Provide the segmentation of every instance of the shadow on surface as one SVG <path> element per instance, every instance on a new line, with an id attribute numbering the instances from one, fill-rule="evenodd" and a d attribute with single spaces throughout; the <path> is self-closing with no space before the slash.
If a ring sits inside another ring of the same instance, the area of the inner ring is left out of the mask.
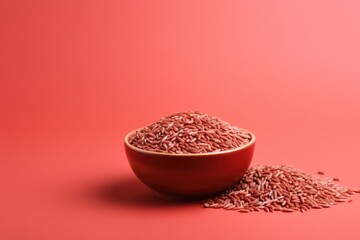
<path id="1" fill-rule="evenodd" d="M 128 178 L 119 179 L 105 182 L 97 186 L 92 192 L 93 197 L 99 202 L 100 201 L 104 203 L 134 206 L 157 206 L 159 207 L 166 206 L 168 207 L 172 205 L 176 206 L 181 205 L 189 205 L 200 204 L 200 200 L 193 200 L 170 197 L 163 195 L 152 190 L 146 186 L 137 179 L 128 177 Z"/>

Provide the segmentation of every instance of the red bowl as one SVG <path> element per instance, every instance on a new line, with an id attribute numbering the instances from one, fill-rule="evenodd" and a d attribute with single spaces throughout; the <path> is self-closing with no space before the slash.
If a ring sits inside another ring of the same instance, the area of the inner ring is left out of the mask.
<path id="1" fill-rule="evenodd" d="M 211 153 L 191 154 L 170 154 L 147 151 L 134 147 L 128 143 L 128 139 L 132 132 L 125 137 L 125 150 L 130 166 L 138 178 L 145 184 L 156 191 L 170 195 L 189 197 L 196 197 L 210 195 L 225 190 L 239 180 L 249 168 L 253 155 L 255 144 L 255 137 L 251 132 L 251 141 L 245 145 L 235 149 L 224 151 Z"/>

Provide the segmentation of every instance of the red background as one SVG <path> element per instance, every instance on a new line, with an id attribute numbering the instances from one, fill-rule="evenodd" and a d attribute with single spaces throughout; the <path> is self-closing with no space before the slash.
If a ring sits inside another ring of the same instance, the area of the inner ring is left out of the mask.
<path id="1" fill-rule="evenodd" d="M 166 198 L 150 190 L 136 179 L 127 162 L 123 147 L 123 138 L 128 132 L 151 123 L 161 117 L 179 111 L 192 109 L 218 116 L 231 123 L 252 130 L 258 138 L 253 164 L 290 164 L 309 172 L 323 171 L 329 176 L 339 177 L 343 185 L 360 188 L 359 168 L 360 102 L 360 4 L 356 1 L 132 1 L 37 1 L 1 0 L 0 5 L 0 212 L 0 239 L 217 239 L 221 238 L 266 239 L 355 239 L 359 238 L 360 197 L 356 196 L 353 202 L 341 204 L 328 209 L 310 211 L 303 214 L 265 213 L 242 214 L 230 211 L 204 209 L 197 203 L 181 203 Z"/>

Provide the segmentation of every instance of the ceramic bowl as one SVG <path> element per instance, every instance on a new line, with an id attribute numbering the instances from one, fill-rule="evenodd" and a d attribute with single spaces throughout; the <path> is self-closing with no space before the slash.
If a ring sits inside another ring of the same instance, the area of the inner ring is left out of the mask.
<path id="1" fill-rule="evenodd" d="M 251 132 L 251 141 L 243 146 L 230 150 L 211 153 L 189 154 L 172 154 L 147 151 L 140 149 L 129 144 L 128 139 L 135 131 L 127 134 L 124 141 L 127 158 L 132 169 L 135 174 L 144 184 L 157 191 L 165 194 L 186 197 L 197 197 L 211 195 L 227 189 L 242 177 L 249 167 L 253 156 L 255 144 L 255 136 Z"/>

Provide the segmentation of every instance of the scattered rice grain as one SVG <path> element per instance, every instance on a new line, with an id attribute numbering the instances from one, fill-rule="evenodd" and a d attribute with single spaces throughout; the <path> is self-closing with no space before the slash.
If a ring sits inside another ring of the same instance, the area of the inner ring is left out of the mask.
<path id="1" fill-rule="evenodd" d="M 232 209 L 247 213 L 253 211 L 263 211 L 267 212 L 280 211 L 289 213 L 299 211 L 303 212 L 312 209 L 319 209 L 328 208 L 342 202 L 351 202 L 350 196 L 360 192 L 358 189 L 351 189 L 337 184 L 338 178 L 331 179 L 309 174 L 291 166 L 271 166 L 265 165 L 263 166 L 257 166 L 250 168 L 240 180 L 230 188 L 217 197 L 203 201 L 205 207 L 212 207 L 216 203 L 216 208 L 224 208 L 229 209 L 229 204 L 236 206 Z M 323 175 L 321 172 L 317 174 Z"/>

